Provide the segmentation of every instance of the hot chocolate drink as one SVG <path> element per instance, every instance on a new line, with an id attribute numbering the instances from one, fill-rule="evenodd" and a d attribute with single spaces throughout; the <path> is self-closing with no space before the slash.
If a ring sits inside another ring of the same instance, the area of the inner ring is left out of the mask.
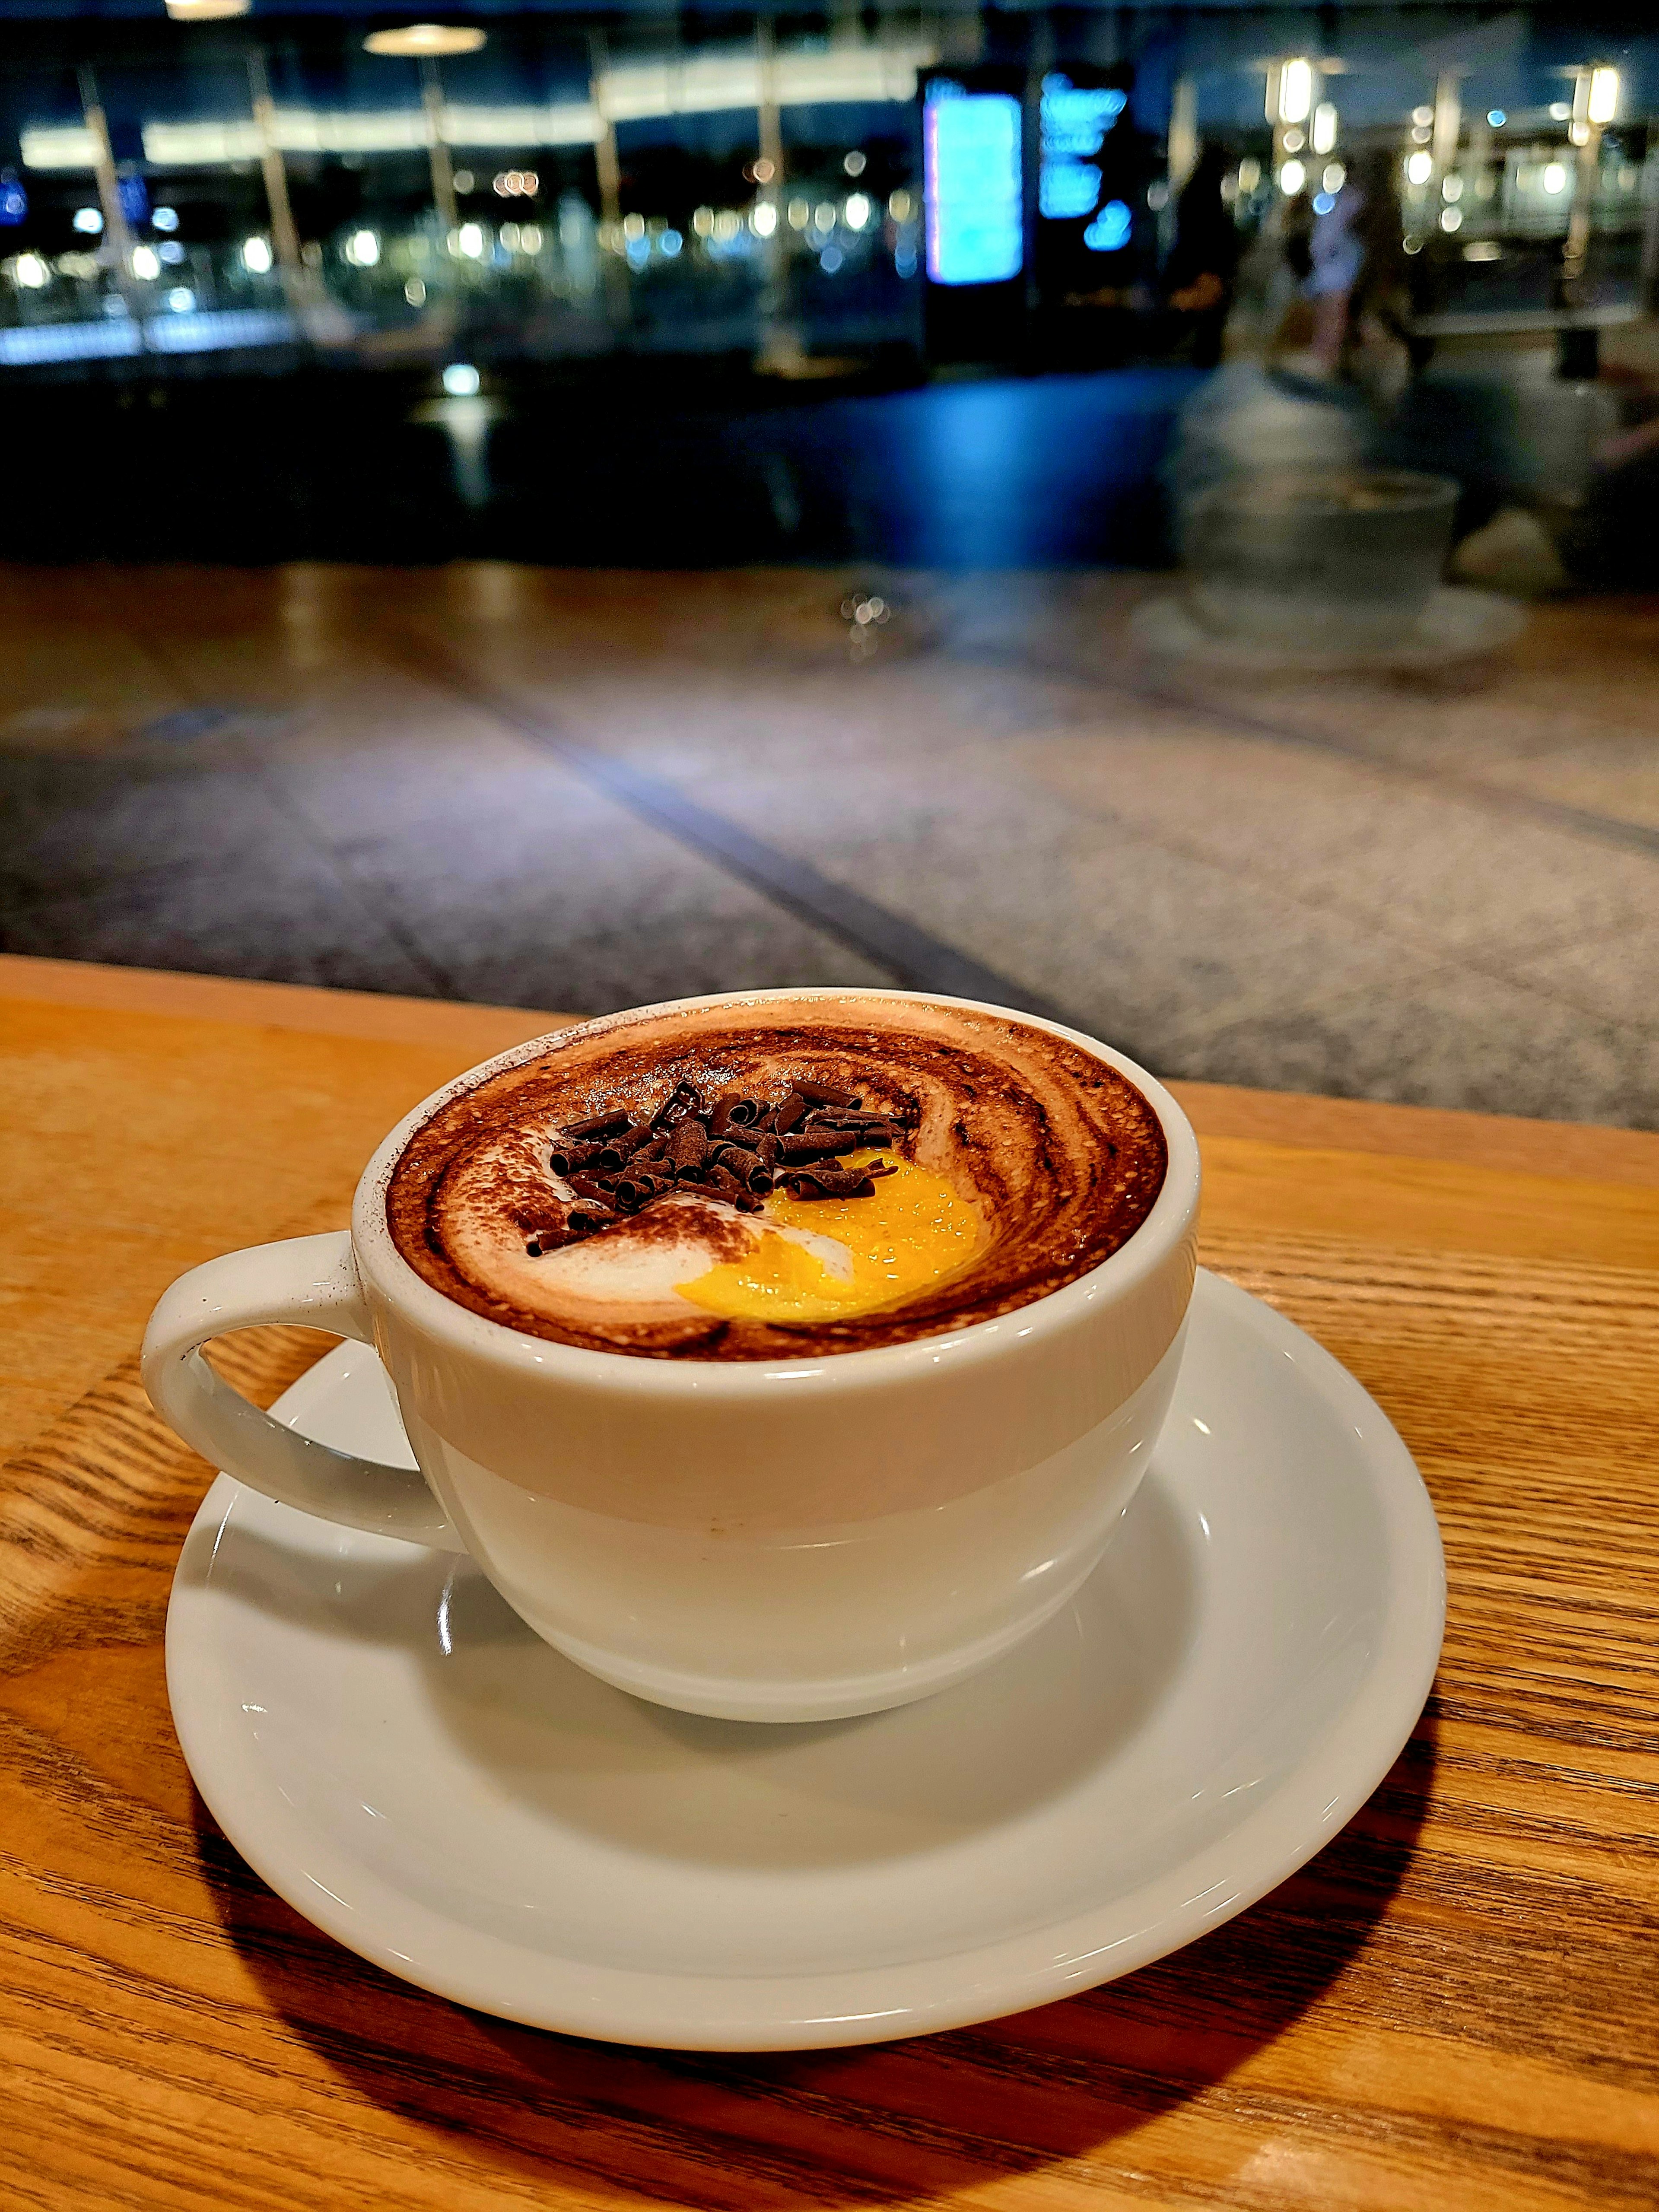
<path id="1" fill-rule="evenodd" d="M 805 1357 L 920 1338 L 1000 1315 L 1062 1286 L 1107 1259 L 1146 1219 L 1163 1183 L 1168 1157 L 1159 1119 L 1139 1091 L 1109 1064 L 1053 1031 L 972 1009 L 848 994 L 623 1014 L 583 1026 L 452 1097 L 416 1131 L 387 1188 L 387 1221 L 402 1256 L 429 1285 L 479 1315 L 554 1341 L 658 1358 L 739 1360 Z"/>

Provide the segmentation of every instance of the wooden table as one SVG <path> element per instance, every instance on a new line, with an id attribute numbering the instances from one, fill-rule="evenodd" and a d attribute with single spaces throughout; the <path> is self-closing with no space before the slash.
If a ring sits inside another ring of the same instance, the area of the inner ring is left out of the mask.
<path id="1" fill-rule="evenodd" d="M 458 1067 L 552 1024 L 552 1016 L 0 960 L 0 1110 L 5 1131 L 4 1370 L 0 1398 L 0 2048 L 6 2073 L 0 2196 L 15 2206 L 278 2208 L 953 2205 L 1071 2212 L 1103 2207 L 1653 2208 L 1659 2194 L 1659 1137 L 1184 1086 L 1207 1157 L 1206 1259 L 1309 1327 L 1378 1395 L 1419 1458 L 1445 1532 L 1451 1595 L 1443 1666 L 1413 1741 L 1362 1814 L 1302 1875 L 1188 1951 L 1103 1990 L 988 2027 L 853 2052 L 740 2059 L 636 2053 L 507 2027 L 392 1982 L 319 1936 L 250 1875 L 196 1799 L 169 1727 L 160 1647 L 171 1566 L 209 1473 L 154 1420 L 136 1382 L 136 1345 L 151 1300 L 177 1271 L 223 1248 L 342 1222 L 359 1164 L 405 1106 Z M 324 1340 L 263 1330 L 225 1354 L 242 1384 L 269 1399 L 313 1358 Z"/>

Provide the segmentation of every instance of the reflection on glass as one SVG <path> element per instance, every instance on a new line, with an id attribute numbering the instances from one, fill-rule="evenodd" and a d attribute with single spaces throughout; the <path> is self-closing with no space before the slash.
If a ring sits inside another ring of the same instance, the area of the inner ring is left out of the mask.
<path id="1" fill-rule="evenodd" d="M 1267 264 L 1279 301 L 1317 305 L 1303 252 L 1310 225 L 1351 224 L 1370 163 L 1383 161 L 1402 216 L 1394 253 L 1413 268 L 1409 312 L 1430 325 L 1460 317 L 1634 313 L 1645 296 L 1644 211 L 1659 201 L 1644 102 L 1659 78 L 1659 31 L 1636 31 L 1614 60 L 1539 40 L 1446 70 L 1359 11 L 1341 11 L 1320 49 L 1278 55 L 1267 15 L 1236 38 L 1199 11 L 1103 30 L 1076 15 L 944 20 L 915 9 L 837 20 L 828 38 L 801 20 L 495 15 L 486 22 L 362 24 L 319 16 L 246 16 L 205 41 L 130 16 L 119 37 L 96 18 L 53 50 L 50 29 L 0 86 L 9 114 L 0 165 L 0 367 L 201 348 L 307 347 L 338 361 L 421 360 L 434 377 L 460 346 L 482 358 L 580 359 L 619 351 L 762 356 L 778 374 L 926 353 L 919 261 L 950 286 L 1005 283 L 1027 270 L 1033 365 L 1062 357 L 1061 325 L 1108 307 L 1121 318 L 1115 358 L 1188 357 L 1192 326 L 1167 319 L 1170 297 L 1229 299 L 1235 264 Z M 981 92 L 939 65 L 947 34 L 952 53 L 1006 52 L 1031 92 Z M 1033 246 L 1049 224 L 1072 224 L 1085 246 L 1062 284 Z M 1188 280 L 1197 204 L 1182 197 L 1203 157 L 1207 260 Z M 1070 339 L 1073 366 L 1103 356 Z"/>

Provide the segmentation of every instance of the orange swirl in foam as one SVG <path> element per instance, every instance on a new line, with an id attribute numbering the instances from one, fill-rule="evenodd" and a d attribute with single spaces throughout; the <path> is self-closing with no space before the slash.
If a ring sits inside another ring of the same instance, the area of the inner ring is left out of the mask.
<path id="1" fill-rule="evenodd" d="M 1129 1237 L 1152 1209 L 1168 1164 L 1164 1134 L 1152 1108 L 1125 1076 L 1072 1041 L 1012 1018 L 921 1001 L 887 1001 L 852 994 L 831 999 L 777 999 L 611 1018 L 564 1034 L 541 1054 L 453 1096 L 416 1131 L 396 1167 L 387 1194 L 388 1223 L 403 1256 L 435 1288 L 484 1316 L 557 1341 L 657 1357 L 744 1359 L 799 1357 L 891 1343 L 988 1318 L 1040 1297 L 1099 1264 Z M 955 1196 L 934 1273 L 914 1250 L 892 1275 L 894 1296 L 810 1295 L 816 1267 L 844 1279 L 859 1257 L 827 1232 L 838 1215 L 853 1245 L 865 1199 L 819 1206 L 769 1204 L 768 1216 L 745 1215 L 690 1191 L 659 1200 L 634 1218 L 559 1250 L 540 1249 L 538 1231 L 556 1235 L 570 1196 L 547 1164 L 554 1134 L 565 1125 L 616 1105 L 647 1113 L 684 1078 L 710 1098 L 731 1089 L 781 1101 L 798 1077 L 850 1089 L 911 1125 L 899 1152 Z M 780 1269 L 762 1242 L 781 1231 L 808 1256 Z M 742 1288 L 778 1278 L 793 1284 L 792 1299 L 770 1302 Z M 768 1303 L 809 1318 L 768 1318 Z"/>

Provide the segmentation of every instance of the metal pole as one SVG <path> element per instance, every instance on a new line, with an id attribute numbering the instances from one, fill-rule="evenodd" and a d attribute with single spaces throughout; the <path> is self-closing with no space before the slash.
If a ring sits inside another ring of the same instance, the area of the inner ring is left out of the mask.
<path id="1" fill-rule="evenodd" d="M 430 55 L 422 55 L 420 62 L 433 197 L 442 236 L 441 242 L 445 246 L 459 223 L 451 158 L 444 131 L 445 105 L 436 58 Z"/>
<path id="2" fill-rule="evenodd" d="M 246 57 L 253 114 L 260 135 L 260 160 L 271 227 L 272 242 L 284 289 L 292 298 L 303 289 L 305 274 L 289 198 L 284 164 L 276 136 L 275 111 L 270 90 L 264 52 L 256 46 Z"/>
<path id="3" fill-rule="evenodd" d="M 1192 75 L 1178 76 L 1173 89 L 1167 139 L 1167 170 L 1171 204 L 1188 179 L 1197 162 L 1198 147 L 1196 83 Z"/>
<path id="4" fill-rule="evenodd" d="M 788 263 L 792 241 L 787 219 L 784 151 L 776 82 L 775 28 L 769 16 L 761 15 L 756 23 L 757 134 L 759 144 L 757 172 L 764 166 L 768 173 L 759 185 L 757 204 L 772 209 L 771 229 L 762 236 L 763 278 L 760 305 L 761 332 L 757 366 L 763 373 L 791 374 L 803 358 L 799 337 L 789 319 Z"/>
<path id="5" fill-rule="evenodd" d="M 131 263 L 133 242 L 122 203 L 106 115 L 99 98 L 94 72 L 89 65 L 82 65 L 77 73 L 85 125 L 93 137 L 94 176 L 104 222 L 103 246 L 120 291 L 143 344 L 144 330 Z"/>
<path id="6" fill-rule="evenodd" d="M 601 269 L 608 313 L 614 325 L 624 325 L 631 321 L 632 299 L 623 251 L 620 164 L 616 133 L 607 100 L 608 44 L 603 31 L 591 31 L 588 35 L 590 59 L 590 98 L 599 127 L 593 149 L 600 204 Z"/>

